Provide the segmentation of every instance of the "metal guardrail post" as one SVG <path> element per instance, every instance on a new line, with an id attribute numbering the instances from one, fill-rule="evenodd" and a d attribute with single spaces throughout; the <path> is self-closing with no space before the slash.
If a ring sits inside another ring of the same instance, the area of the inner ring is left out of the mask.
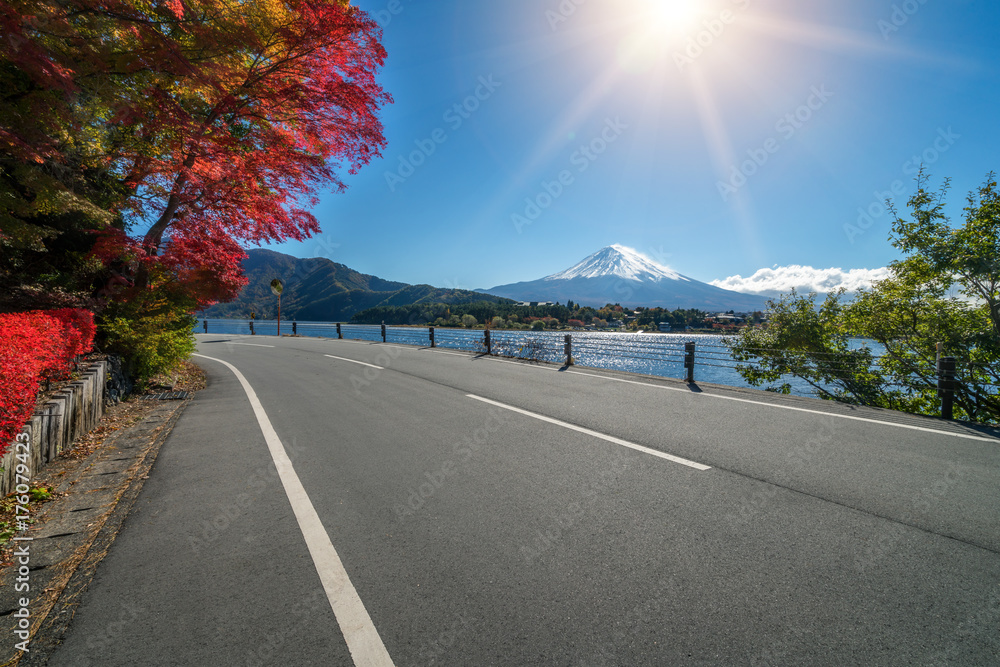
<path id="1" fill-rule="evenodd" d="M 251 335 L 255 335 L 254 325 L 254 321 L 250 319 L 249 324 L 249 326 Z"/>
<path id="2" fill-rule="evenodd" d="M 684 367 L 686 370 L 686 380 L 688 384 L 695 384 L 694 373 L 696 342 L 686 342 L 685 347 Z"/>
<path id="3" fill-rule="evenodd" d="M 492 350 L 490 330 L 485 328 L 484 333 L 484 339 L 486 350 L 488 355 L 492 355 Z"/>
<path id="4" fill-rule="evenodd" d="M 338 339 L 343 339 L 343 334 L 340 323 L 337 323 L 336 326 L 337 335 Z"/>
<path id="5" fill-rule="evenodd" d="M 564 364 L 567 366 L 573 366 L 572 349 L 572 338 L 571 334 L 566 334 L 564 338 L 564 351 L 566 359 Z"/>
<path id="6" fill-rule="evenodd" d="M 387 338 L 386 330 L 386 326 L 383 322 L 381 325 L 381 336 L 384 343 L 386 342 Z"/>
<path id="7" fill-rule="evenodd" d="M 429 327 L 429 335 L 431 349 L 436 347 L 435 334 L 435 327 Z"/>
<path id="8" fill-rule="evenodd" d="M 955 382 L 956 361 L 954 357 L 940 357 L 938 364 L 938 395 L 942 400 L 942 417 L 949 420 L 953 419 L 953 409 Z"/>
<path id="9" fill-rule="evenodd" d="M 293 318 L 292 327 L 293 335 L 297 335 L 297 323 Z"/>
<path id="10" fill-rule="evenodd" d="M 207 320 L 206 318 L 203 322 L 204 333 L 208 334 L 208 325 Z"/>

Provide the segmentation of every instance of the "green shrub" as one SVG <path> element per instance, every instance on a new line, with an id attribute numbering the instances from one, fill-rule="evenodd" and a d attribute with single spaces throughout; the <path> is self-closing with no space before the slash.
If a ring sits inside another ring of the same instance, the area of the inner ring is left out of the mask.
<path id="1" fill-rule="evenodd" d="M 107 306 L 99 317 L 98 330 L 105 352 L 121 355 L 125 360 L 127 369 L 136 381 L 141 383 L 160 373 L 172 370 L 180 362 L 188 358 L 195 349 L 193 329 L 197 321 L 189 311 L 190 306 L 185 298 L 172 295 L 167 290 L 155 290 L 134 294 L 127 300 L 114 301 Z"/>

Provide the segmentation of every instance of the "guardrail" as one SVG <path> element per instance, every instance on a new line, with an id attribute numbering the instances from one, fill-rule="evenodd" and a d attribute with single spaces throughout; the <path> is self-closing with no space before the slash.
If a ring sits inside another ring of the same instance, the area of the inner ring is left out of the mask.
<path id="1" fill-rule="evenodd" d="M 586 332 L 575 334 L 551 331 L 468 329 L 347 324 L 343 323 L 293 323 L 283 322 L 286 332 L 290 323 L 292 333 L 300 335 L 445 348 L 534 361 L 609 368 L 615 367 L 603 361 L 610 359 L 655 362 L 677 368 L 689 384 L 695 383 L 697 366 L 735 369 L 735 364 L 724 345 L 660 340 L 658 335 L 652 334 L 640 346 L 617 341 L 607 335 L 598 340 Z M 213 328 L 223 327 L 228 333 L 247 335 L 277 335 L 277 321 L 206 320 L 201 323 L 204 333 L 211 333 Z"/>
<path id="2" fill-rule="evenodd" d="M 623 364 L 638 362 L 675 372 L 690 384 L 696 384 L 696 368 L 737 372 L 740 363 L 733 359 L 730 348 L 723 343 L 668 340 L 656 334 L 645 335 L 640 345 L 634 341 L 618 340 L 611 336 L 587 332 L 569 333 L 549 331 L 470 329 L 347 324 L 343 323 L 292 323 L 283 323 L 298 335 L 392 343 L 435 348 L 439 347 L 526 360 L 621 370 Z M 942 356 L 935 372 L 938 380 L 938 393 L 942 400 L 942 417 L 952 419 L 956 383 L 955 358 Z M 278 329 L 277 321 L 202 320 L 204 333 L 210 333 L 210 322 L 230 333 L 246 335 L 277 335 Z M 708 380 L 718 382 L 718 378 L 713 377 Z"/>

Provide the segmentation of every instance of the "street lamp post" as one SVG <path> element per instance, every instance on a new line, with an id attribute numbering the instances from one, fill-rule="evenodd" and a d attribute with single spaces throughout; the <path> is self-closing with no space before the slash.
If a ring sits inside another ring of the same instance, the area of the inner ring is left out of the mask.
<path id="1" fill-rule="evenodd" d="M 281 295 L 283 291 L 283 282 L 278 278 L 276 278 L 271 281 L 270 286 L 272 291 L 278 298 L 278 313 L 277 334 L 280 338 L 281 301 Z"/>

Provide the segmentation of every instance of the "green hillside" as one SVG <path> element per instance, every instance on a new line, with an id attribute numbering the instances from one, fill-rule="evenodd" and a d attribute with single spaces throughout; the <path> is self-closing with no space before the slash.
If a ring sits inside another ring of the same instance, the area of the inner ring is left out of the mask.
<path id="1" fill-rule="evenodd" d="M 429 285 L 410 285 L 386 280 L 359 272 L 325 258 L 302 259 L 265 249 L 249 250 L 243 265 L 249 282 L 234 302 L 213 305 L 203 313 L 205 317 L 244 318 L 254 311 L 259 319 L 274 319 L 277 314 L 277 301 L 270 288 L 270 282 L 275 278 L 283 279 L 285 286 L 282 301 L 282 318 L 306 321 L 347 321 L 357 312 L 377 306 L 402 306 L 418 303 L 437 303 L 460 304 L 481 301 L 505 302 L 509 300 L 464 290 L 435 288 Z"/>

